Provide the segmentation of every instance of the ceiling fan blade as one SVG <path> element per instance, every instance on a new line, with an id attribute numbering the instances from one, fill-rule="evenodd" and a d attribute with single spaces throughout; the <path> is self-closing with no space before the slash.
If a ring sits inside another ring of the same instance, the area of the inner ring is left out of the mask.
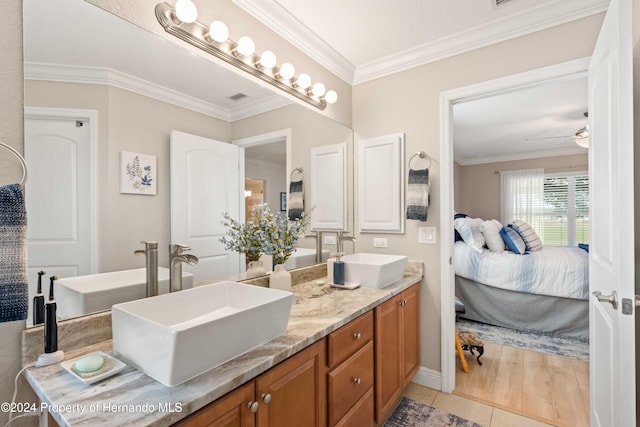
<path id="1" fill-rule="evenodd" d="M 545 140 L 550 139 L 558 139 L 575 138 L 575 135 L 567 135 L 565 136 L 561 136 L 547 137 L 527 138 L 524 140 L 527 141 Z"/>

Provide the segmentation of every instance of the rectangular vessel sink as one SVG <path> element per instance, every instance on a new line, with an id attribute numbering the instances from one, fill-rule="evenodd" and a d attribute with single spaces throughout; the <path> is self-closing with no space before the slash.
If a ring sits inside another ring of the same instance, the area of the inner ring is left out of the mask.
<path id="1" fill-rule="evenodd" d="M 112 305 L 123 302 L 146 298 L 146 268 L 135 269 L 66 278 L 62 278 L 56 282 L 55 296 L 57 303 L 57 319 L 63 320 L 111 309 Z M 158 270 L 158 285 L 160 294 L 169 292 L 169 269 L 161 267 Z M 193 273 L 183 272 L 183 289 L 191 288 L 193 284 Z"/>
<path id="2" fill-rule="evenodd" d="M 362 287 L 377 288 L 382 288 L 387 286 L 403 277 L 407 260 L 407 256 L 368 253 L 356 253 L 343 256 L 342 259 L 345 263 L 345 282 L 350 283 L 359 283 Z"/>
<path id="3" fill-rule="evenodd" d="M 316 253 L 315 249 L 303 248 L 296 248 L 294 251 L 285 263 L 285 267 L 287 270 L 290 269 L 299 268 L 316 264 Z M 327 250 L 322 250 L 322 262 L 325 262 L 329 258 L 330 252 Z"/>
<path id="4" fill-rule="evenodd" d="M 176 386 L 232 359 L 285 333 L 287 329 L 293 296 L 291 292 L 225 281 L 178 292 L 115 305 L 112 310 L 113 349 L 114 353 L 159 382 L 167 386 Z"/>

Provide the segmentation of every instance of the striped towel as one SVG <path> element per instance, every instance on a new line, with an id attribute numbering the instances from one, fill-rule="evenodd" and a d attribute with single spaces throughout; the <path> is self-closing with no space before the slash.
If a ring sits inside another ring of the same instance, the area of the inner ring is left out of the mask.
<path id="1" fill-rule="evenodd" d="M 407 207 L 406 218 L 412 220 L 427 221 L 427 210 L 430 202 L 429 189 L 429 169 L 414 170 L 410 168 L 408 177 L 407 200 Z"/>
<path id="2" fill-rule="evenodd" d="M 6 322 L 26 319 L 28 312 L 27 248 L 26 242 L 27 224 L 27 217 L 23 194 L 19 184 L 0 186 L 0 322 Z"/>
<path id="3" fill-rule="evenodd" d="M 303 180 L 297 181 L 291 181 L 290 184 L 289 193 L 287 198 L 288 210 L 288 216 L 289 220 L 299 220 L 304 211 L 304 189 Z"/>

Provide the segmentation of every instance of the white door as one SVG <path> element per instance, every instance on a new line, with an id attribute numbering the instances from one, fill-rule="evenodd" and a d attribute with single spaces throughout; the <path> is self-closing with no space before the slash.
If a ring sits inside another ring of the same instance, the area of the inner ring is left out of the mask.
<path id="1" fill-rule="evenodd" d="M 591 200 L 590 207 L 590 290 L 592 294 L 590 301 L 590 392 L 591 426 L 634 426 L 636 422 L 635 380 L 634 276 L 634 210 L 633 97 L 631 27 L 632 0 L 611 0 L 610 5 L 589 66 L 589 108 L 590 130 L 589 164 Z M 616 304 L 603 301 L 607 295 L 615 298 Z M 601 292 L 600 300 L 595 296 L 595 292 Z"/>
<path id="2" fill-rule="evenodd" d="M 68 277 L 95 273 L 95 246 L 93 230 L 93 176 L 91 148 L 91 123 L 86 120 L 57 117 L 40 112 L 25 119 L 25 155 L 29 172 L 25 190 L 28 227 L 27 238 L 29 265 L 28 269 L 30 294 L 35 295 L 38 270 L 45 270 L 48 276 Z"/>
<path id="3" fill-rule="evenodd" d="M 239 253 L 225 251 L 224 246 L 219 240 L 225 233 L 225 228 L 222 224 L 224 211 L 238 221 L 241 212 L 240 193 L 243 187 L 241 183 L 240 162 L 244 160 L 240 148 L 234 145 L 172 130 L 170 146 L 171 176 L 171 243 L 182 243 L 191 246 L 191 253 L 199 257 L 199 263 L 192 267 L 183 265 L 183 270 L 194 273 L 194 282 L 237 274 L 241 271 Z"/>

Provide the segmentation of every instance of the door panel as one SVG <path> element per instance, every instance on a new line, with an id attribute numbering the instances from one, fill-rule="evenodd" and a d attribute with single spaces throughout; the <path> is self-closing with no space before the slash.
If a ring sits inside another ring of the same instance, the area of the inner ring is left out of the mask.
<path id="1" fill-rule="evenodd" d="M 240 218 L 240 148 L 230 144 L 172 130 L 171 140 L 171 243 L 183 243 L 192 247 L 190 252 L 199 257 L 199 263 L 195 266 L 182 266 L 185 270 L 194 273 L 194 282 L 237 274 L 241 271 L 239 253 L 226 251 L 219 239 L 226 233 L 222 223 L 224 211 L 237 220 Z"/>
<path id="2" fill-rule="evenodd" d="M 590 303 L 590 396 L 591 426 L 635 426 L 635 372 L 634 279 L 634 234 L 633 93 L 631 27 L 632 0 L 611 0 L 589 67 L 589 114 L 590 124 L 589 169 L 591 222 L 589 275 L 591 296 Z M 603 296 L 616 296 L 616 305 L 592 294 L 598 291 Z M 621 310 L 627 305 L 626 314 Z"/>

